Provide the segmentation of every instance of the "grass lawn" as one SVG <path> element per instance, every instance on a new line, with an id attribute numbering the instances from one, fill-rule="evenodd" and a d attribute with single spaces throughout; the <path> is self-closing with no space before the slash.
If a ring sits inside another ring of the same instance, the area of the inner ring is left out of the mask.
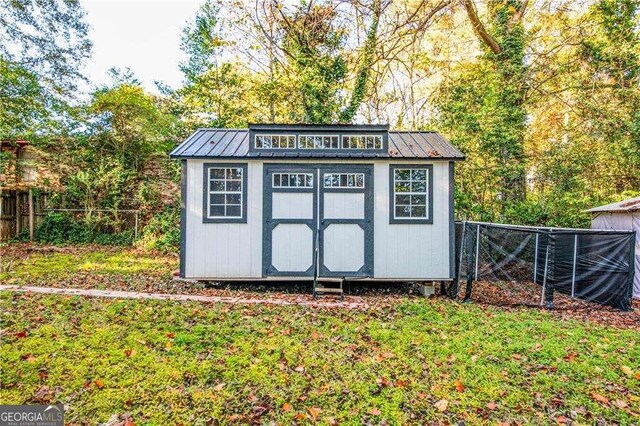
<path id="1" fill-rule="evenodd" d="M 305 308 L 299 306 L 233 305 L 124 300 L 108 300 L 0 292 L 2 336 L 0 346 L 0 404 L 63 402 L 67 407 L 67 422 L 93 424 L 107 421 L 115 415 L 139 424 L 293 423 L 348 424 L 455 423 L 462 419 L 468 424 L 549 424 L 562 423 L 593 424 L 599 419 L 618 424 L 640 424 L 640 333 L 633 329 L 620 329 L 560 318 L 532 309 L 504 309 L 461 304 L 445 299 L 398 298 L 398 304 L 367 310 Z M 137 277 L 141 270 L 114 271 L 104 266 L 87 273 Z M 78 264 L 87 262 L 75 253 L 65 268 L 71 276 Z M 52 281 L 66 279 L 63 270 L 43 278 Z M 11 272 L 21 274 L 20 265 Z"/>

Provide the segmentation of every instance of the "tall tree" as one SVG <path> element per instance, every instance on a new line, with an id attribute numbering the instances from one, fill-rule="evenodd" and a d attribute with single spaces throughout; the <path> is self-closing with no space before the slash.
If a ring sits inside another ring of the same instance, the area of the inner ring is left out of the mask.
<path id="1" fill-rule="evenodd" d="M 525 197 L 526 177 L 524 147 L 526 116 L 524 101 L 527 90 L 524 59 L 525 53 L 525 33 L 522 20 L 528 5 L 528 0 L 488 0 L 487 11 L 489 26 L 485 27 L 478 14 L 473 0 L 464 0 L 464 7 L 474 31 L 485 47 L 484 59 L 491 65 L 491 69 L 497 77 L 492 98 L 486 100 L 496 103 L 493 110 L 497 115 L 491 117 L 491 130 L 486 132 L 484 146 L 488 154 L 496 157 L 497 171 L 502 189 L 501 199 L 506 207 L 511 203 L 523 201 Z"/>
<path id="2" fill-rule="evenodd" d="M 0 111 L 0 129 L 2 137 L 11 137 L 42 131 L 50 122 L 45 122 L 46 118 L 63 110 L 67 101 L 75 95 L 78 82 L 83 78 L 80 71 L 81 64 L 89 57 L 91 50 L 91 43 L 88 38 L 88 26 L 84 19 L 85 13 L 77 0 L 0 0 Z M 25 102 L 16 104 L 15 96 L 21 96 Z"/>

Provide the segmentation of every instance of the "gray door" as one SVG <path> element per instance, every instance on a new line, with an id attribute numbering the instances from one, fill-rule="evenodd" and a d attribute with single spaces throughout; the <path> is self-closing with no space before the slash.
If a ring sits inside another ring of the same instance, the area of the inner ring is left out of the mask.
<path id="1" fill-rule="evenodd" d="M 264 223 L 263 268 L 264 276 L 313 276 L 317 267 L 319 277 L 356 277 L 373 276 L 373 166 L 348 165 L 308 166 L 278 164 L 265 166 L 264 193 Z"/>
<path id="2" fill-rule="evenodd" d="M 321 168 L 319 170 L 321 187 L 319 193 L 319 210 L 320 214 L 319 233 L 319 277 L 364 277 L 373 275 L 373 191 L 372 166 L 362 166 L 342 165 Z"/>

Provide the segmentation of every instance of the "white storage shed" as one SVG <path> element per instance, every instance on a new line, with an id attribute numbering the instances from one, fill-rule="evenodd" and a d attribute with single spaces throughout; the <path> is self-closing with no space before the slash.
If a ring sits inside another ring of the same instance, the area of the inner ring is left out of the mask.
<path id="1" fill-rule="evenodd" d="M 633 298 L 640 298 L 640 197 L 636 197 L 618 202 L 586 210 L 592 214 L 591 227 L 593 229 L 631 230 L 636 232 L 635 257 L 635 268 L 633 294 Z"/>
<path id="2" fill-rule="evenodd" d="M 255 124 L 246 129 L 199 129 L 172 151 L 171 157 L 182 161 L 182 200 L 180 276 L 187 279 L 220 281 L 235 280 L 309 280 L 315 278 L 364 279 L 402 281 L 445 281 L 454 278 L 454 206 L 453 191 L 454 163 L 464 159 L 463 154 L 436 132 L 390 132 L 387 125 L 277 125 Z"/>

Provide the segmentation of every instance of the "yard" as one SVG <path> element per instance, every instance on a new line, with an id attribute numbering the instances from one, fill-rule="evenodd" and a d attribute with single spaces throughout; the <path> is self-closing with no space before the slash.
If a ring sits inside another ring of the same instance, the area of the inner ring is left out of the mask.
<path id="1" fill-rule="evenodd" d="M 358 297 L 369 301 L 367 309 L 228 304 L 89 298 L 2 291 L 1 296 L 2 328 L 0 401 L 4 404 L 60 402 L 66 404 L 68 423 L 156 424 L 299 423 L 342 424 L 456 423 L 547 424 L 563 423 L 592 424 L 600 420 L 610 424 L 635 424 L 640 422 L 640 326 L 636 313 L 620 313 L 625 328 L 530 308 L 507 308 L 478 304 L 461 304 L 442 298 L 424 299 L 402 292 L 383 294 L 376 290 Z M 211 294 L 251 293 L 263 297 L 287 297 L 240 288 L 201 289 L 171 279 L 177 258 L 113 248 L 53 249 L 23 245 L 3 246 L 0 281 L 5 284 Z"/>

